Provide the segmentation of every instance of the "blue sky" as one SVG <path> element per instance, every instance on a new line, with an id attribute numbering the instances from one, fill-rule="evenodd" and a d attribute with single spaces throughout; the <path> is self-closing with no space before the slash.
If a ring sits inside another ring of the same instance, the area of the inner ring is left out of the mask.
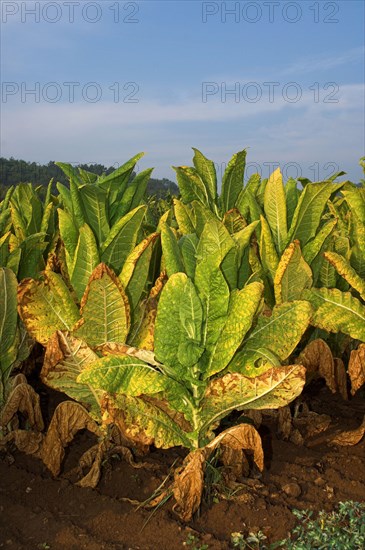
<path id="1" fill-rule="evenodd" d="M 139 151 L 147 152 L 137 169 L 155 166 L 155 176 L 174 179 L 173 165 L 191 164 L 193 145 L 215 162 L 219 175 L 233 153 L 248 147 L 248 175 L 259 170 L 265 178 L 279 164 L 286 176 L 306 176 L 313 180 L 324 179 L 338 169 L 343 169 L 354 182 L 363 176 L 357 161 L 365 154 L 364 134 L 364 2 L 357 0 L 335 1 L 211 1 L 124 1 L 113 0 L 85 1 L 1 1 L 1 54 L 2 76 L 1 105 L 1 156 L 20 158 L 41 163 L 56 160 L 67 162 L 95 162 L 118 166 Z"/>

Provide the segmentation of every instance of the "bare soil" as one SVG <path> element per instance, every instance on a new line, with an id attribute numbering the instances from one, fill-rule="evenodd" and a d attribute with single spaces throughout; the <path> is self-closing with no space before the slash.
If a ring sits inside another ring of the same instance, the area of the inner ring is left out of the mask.
<path id="1" fill-rule="evenodd" d="M 104 465 L 101 481 L 95 490 L 80 488 L 73 484 L 69 474 L 83 452 L 95 442 L 89 432 L 80 432 L 68 450 L 61 476 L 54 480 L 41 461 L 10 448 L 0 456 L 0 548 L 30 550 L 48 549 L 89 550 L 170 550 L 195 547 L 184 544 L 193 534 L 196 538 L 195 550 L 205 543 L 210 550 L 229 549 L 232 532 L 263 531 L 270 542 L 285 538 L 296 524 L 291 509 L 333 510 L 338 502 L 348 500 L 365 501 L 365 440 L 352 447 L 331 446 L 328 441 L 335 431 L 356 428 L 361 422 L 365 409 L 365 402 L 363 394 L 345 402 L 337 395 L 332 395 L 320 381 L 311 385 L 307 401 L 313 411 L 331 416 L 332 421 L 329 429 L 300 446 L 277 438 L 275 421 L 266 418 L 260 430 L 265 450 L 265 470 L 259 479 L 246 479 L 246 489 L 229 498 L 229 491 L 209 505 L 203 504 L 197 517 L 188 525 L 181 523 L 174 512 L 172 499 L 155 512 L 134 506 L 123 498 L 145 501 L 168 474 L 174 461 L 183 459 L 185 453 L 180 449 L 165 451 L 153 449 L 145 460 L 156 465 L 156 470 L 134 469 L 116 456 Z M 39 386 L 46 422 L 49 420 L 56 405 L 65 396 Z"/>

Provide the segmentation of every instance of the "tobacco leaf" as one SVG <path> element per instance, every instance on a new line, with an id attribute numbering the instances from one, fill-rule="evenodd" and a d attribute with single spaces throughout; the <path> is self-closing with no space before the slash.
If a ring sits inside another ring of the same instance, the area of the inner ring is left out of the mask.
<path id="1" fill-rule="evenodd" d="M 66 401 L 59 404 L 54 413 L 42 446 L 41 457 L 44 463 L 55 477 L 60 473 L 62 461 L 65 454 L 65 448 L 72 440 L 77 432 L 82 429 L 86 429 L 98 436 L 102 435 L 101 434 L 99 427 L 92 419 L 86 409 L 76 402 Z"/>
<path id="2" fill-rule="evenodd" d="M 23 430 L 19 429 L 11 432 L 1 439 L 0 440 L 0 448 L 6 446 L 9 442 L 13 442 L 15 444 L 19 451 L 32 455 L 36 457 L 41 458 L 41 449 L 44 437 L 42 433 L 30 431 Z"/>
<path id="3" fill-rule="evenodd" d="M 25 382 L 21 382 L 16 385 L 11 392 L 1 413 L 0 419 L 0 423 L 3 427 L 10 423 L 14 416 L 19 412 L 27 416 L 30 427 L 40 432 L 44 429 L 44 425 L 40 407 L 40 400 L 39 396 L 29 384 Z"/>
<path id="4" fill-rule="evenodd" d="M 330 349 L 327 343 L 321 339 L 316 339 L 309 343 L 300 354 L 296 361 L 297 363 L 302 365 L 306 368 L 307 374 L 307 379 L 317 375 L 324 378 L 327 385 L 334 394 L 337 390 L 334 360 Z"/>
<path id="5" fill-rule="evenodd" d="M 365 344 L 360 344 L 357 350 L 352 350 L 350 356 L 348 367 L 348 374 L 350 378 L 351 382 L 351 394 L 354 395 L 359 388 L 365 383 Z"/>
<path id="6" fill-rule="evenodd" d="M 359 443 L 363 437 L 365 433 L 365 416 L 360 426 L 353 430 L 343 432 L 336 436 L 331 440 L 331 444 L 343 446 L 350 446 L 355 445 Z"/>
<path id="7" fill-rule="evenodd" d="M 204 483 L 204 475 L 206 460 L 206 448 L 193 450 L 185 459 L 182 466 L 175 471 L 173 489 L 173 493 L 176 503 L 173 508 L 178 514 L 181 519 L 186 522 L 190 521 L 193 515 L 200 506 Z"/>
<path id="8" fill-rule="evenodd" d="M 227 447 L 237 450 L 244 450 L 253 451 L 254 462 L 261 472 L 264 466 L 264 455 L 262 447 L 261 438 L 255 427 L 249 424 L 239 424 L 241 425 L 231 427 L 220 434 L 205 447 L 211 452 L 222 444 Z"/>
<path id="9" fill-rule="evenodd" d="M 141 360 L 152 365 L 157 366 L 161 365 L 155 359 L 154 353 L 148 350 L 136 348 L 135 347 L 124 344 L 112 342 L 108 342 L 96 348 L 101 351 L 104 356 L 113 355 L 118 355 L 123 356 L 127 355 Z"/>

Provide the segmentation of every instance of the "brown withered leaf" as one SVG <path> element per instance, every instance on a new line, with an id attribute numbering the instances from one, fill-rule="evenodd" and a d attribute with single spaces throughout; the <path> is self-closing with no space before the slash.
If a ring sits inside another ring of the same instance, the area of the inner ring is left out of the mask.
<path id="1" fill-rule="evenodd" d="M 332 438 L 331 443 L 332 444 L 343 446 L 352 446 L 358 444 L 362 439 L 365 433 L 365 415 L 360 426 L 353 430 L 343 432 L 336 436 Z"/>
<path id="2" fill-rule="evenodd" d="M 224 431 L 204 447 L 210 453 L 220 445 L 223 444 L 234 449 L 252 451 L 254 460 L 254 462 L 261 472 L 264 466 L 264 454 L 263 452 L 261 438 L 255 427 L 249 424 L 239 424 L 241 425 L 234 426 Z"/>
<path id="3" fill-rule="evenodd" d="M 98 436 L 101 435 L 100 429 L 94 420 L 92 420 L 87 410 L 79 404 L 71 401 L 66 401 L 59 404 L 54 413 L 42 446 L 41 455 L 42 460 L 55 477 L 60 473 L 61 466 L 65 453 L 65 448 L 72 440 L 77 432 L 82 429 L 86 429 Z"/>
<path id="4" fill-rule="evenodd" d="M 199 508 L 201 501 L 204 483 L 204 476 L 206 460 L 206 448 L 193 450 L 185 459 L 182 466 L 175 471 L 173 487 L 173 493 L 176 503 L 173 508 L 178 514 L 181 519 L 186 522 L 191 520 L 193 515 Z"/>
<path id="5" fill-rule="evenodd" d="M 348 367 L 348 374 L 350 378 L 351 382 L 351 394 L 354 395 L 359 388 L 365 383 L 365 344 L 360 344 L 357 350 L 352 350 L 350 356 Z"/>
<path id="6" fill-rule="evenodd" d="M 39 396 L 29 384 L 21 381 L 23 378 L 17 378 L 15 386 L 11 392 L 1 413 L 0 420 L 0 425 L 4 427 L 9 424 L 18 412 L 21 413 L 27 417 L 30 427 L 38 431 L 42 431 L 44 429 L 44 425 L 40 405 L 40 400 Z"/>
<path id="7" fill-rule="evenodd" d="M 242 449 L 235 449 L 226 445 L 222 444 L 221 449 L 220 459 L 223 464 L 225 468 L 224 475 L 226 479 L 236 480 L 237 479 L 244 476 L 245 477 L 249 475 L 249 464 L 247 459 Z"/>
<path id="8" fill-rule="evenodd" d="M 4 438 L 0 439 L 0 447 L 5 447 L 9 442 L 13 442 L 15 444 L 19 451 L 32 455 L 36 457 L 41 458 L 41 450 L 44 437 L 42 433 L 24 430 L 14 430 L 5 436 Z"/>
<path id="9" fill-rule="evenodd" d="M 348 400 L 347 381 L 347 376 L 345 366 L 343 361 L 339 358 L 335 357 L 334 362 L 335 380 L 336 382 L 337 390 L 341 395 L 344 400 Z"/>
<path id="10" fill-rule="evenodd" d="M 321 339 L 316 339 L 309 343 L 300 354 L 295 362 L 302 365 L 306 368 L 307 374 L 307 378 L 310 379 L 316 376 L 324 378 L 327 385 L 334 394 L 337 390 L 334 361 L 331 350 L 326 342 Z"/>

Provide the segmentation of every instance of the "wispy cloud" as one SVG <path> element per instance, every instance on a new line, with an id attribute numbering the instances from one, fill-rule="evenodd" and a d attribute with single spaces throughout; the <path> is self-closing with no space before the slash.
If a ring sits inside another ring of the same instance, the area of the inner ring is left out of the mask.
<path id="1" fill-rule="evenodd" d="M 364 46 L 355 48 L 340 52 L 336 55 L 330 54 L 313 55 L 300 59 L 296 62 L 291 64 L 287 67 L 280 71 L 280 75 L 291 75 L 289 74 L 301 75 L 305 73 L 314 73 L 318 71 L 324 71 L 348 64 L 361 62 L 364 63 L 365 50 Z"/>

